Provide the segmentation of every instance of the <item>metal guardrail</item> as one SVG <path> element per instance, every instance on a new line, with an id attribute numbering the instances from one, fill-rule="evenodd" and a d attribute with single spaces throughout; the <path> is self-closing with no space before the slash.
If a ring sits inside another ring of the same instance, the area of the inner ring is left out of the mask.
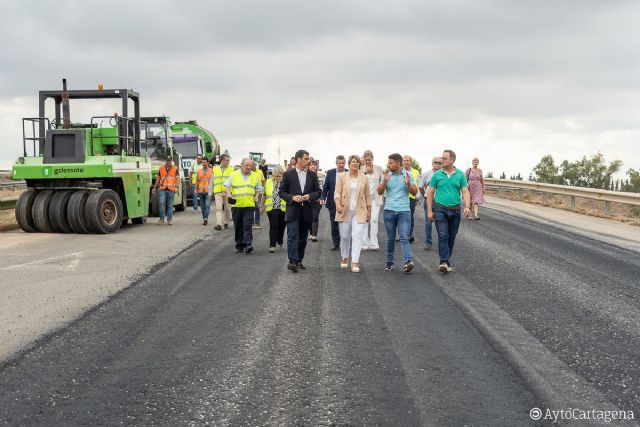
<path id="1" fill-rule="evenodd" d="M 26 188 L 27 185 L 25 181 L 7 181 L 5 182 L 0 182 L 0 190 L 5 190 L 9 189 L 14 192 L 16 188 Z"/>
<path id="2" fill-rule="evenodd" d="M 525 192 L 532 193 L 542 193 L 544 202 L 547 203 L 549 195 L 558 195 L 569 196 L 571 199 L 571 208 L 576 209 L 576 197 L 602 201 L 605 202 L 604 214 L 611 215 L 611 203 L 618 203 L 636 206 L 640 206 L 640 194 L 636 193 L 622 192 L 589 188 L 576 187 L 527 181 L 484 178 L 485 184 L 488 189 L 497 189 L 499 197 L 503 191 L 514 191 L 519 193 L 519 199 L 522 200 Z"/>
<path id="3" fill-rule="evenodd" d="M 18 198 L 17 196 L 10 196 L 12 197 L 8 197 L 0 198 L 0 210 L 4 210 L 15 209 L 16 202 Z"/>

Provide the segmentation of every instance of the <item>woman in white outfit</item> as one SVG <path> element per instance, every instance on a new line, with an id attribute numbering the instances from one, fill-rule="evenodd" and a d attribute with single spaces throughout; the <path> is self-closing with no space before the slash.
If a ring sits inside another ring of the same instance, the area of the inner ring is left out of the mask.
<path id="1" fill-rule="evenodd" d="M 371 217 L 371 195 L 367 177 L 360 171 L 361 161 L 358 155 L 350 155 L 348 162 L 348 171 L 337 175 L 334 197 L 336 205 L 336 212 L 335 221 L 339 223 L 341 259 L 340 268 L 347 268 L 349 256 L 351 252 L 351 272 L 359 272 L 359 258 L 363 241 L 363 235 L 367 228 L 367 224 Z"/>
<path id="2" fill-rule="evenodd" d="M 378 235 L 378 222 L 380 209 L 383 204 L 383 196 L 377 193 L 376 189 L 383 179 L 383 170 L 381 166 L 373 165 L 373 154 L 371 150 L 366 150 L 363 155 L 363 165 L 361 170 L 368 179 L 369 188 L 371 193 L 372 208 L 371 211 L 371 219 L 369 224 L 363 235 L 363 245 L 362 250 L 379 250 Z"/>

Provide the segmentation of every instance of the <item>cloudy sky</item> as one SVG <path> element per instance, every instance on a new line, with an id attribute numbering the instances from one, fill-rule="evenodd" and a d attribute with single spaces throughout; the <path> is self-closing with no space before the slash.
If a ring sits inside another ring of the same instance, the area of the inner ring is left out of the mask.
<path id="1" fill-rule="evenodd" d="M 485 172 L 527 175 L 543 155 L 572 160 L 601 151 L 607 160 L 623 159 L 624 169 L 640 167 L 640 36 L 640 1 L 561 0 L 535 1 L 492 0 L 393 1 L 335 0 L 170 1 L 12 0 L 3 2 L 0 54 L 0 168 L 8 166 L 21 152 L 21 117 L 37 116 L 37 90 L 59 88 L 65 76 L 71 89 L 94 89 L 99 81 L 107 88 L 133 88 L 141 93 L 143 115 L 166 114 L 177 120 L 195 119 L 213 132 L 236 160 L 251 151 L 263 151 L 269 160 L 288 157 L 298 148 L 307 148 L 327 169 L 337 154 L 361 153 L 369 147 L 376 155 L 376 163 L 384 163 L 389 152 L 414 155 L 423 165 L 447 147 L 458 152 L 458 167 L 465 167 L 477 155 Z M 79 113 L 111 114 L 103 104 L 79 107 L 71 105 L 73 121 L 87 121 Z"/>

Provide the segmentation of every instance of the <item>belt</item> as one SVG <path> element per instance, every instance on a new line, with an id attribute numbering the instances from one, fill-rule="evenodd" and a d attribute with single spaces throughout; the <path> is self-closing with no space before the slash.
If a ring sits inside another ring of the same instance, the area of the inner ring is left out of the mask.
<path id="1" fill-rule="evenodd" d="M 435 205 L 436 207 L 452 211 L 456 211 L 460 210 L 460 205 L 457 205 L 453 207 L 448 207 L 438 203 L 435 203 Z"/>

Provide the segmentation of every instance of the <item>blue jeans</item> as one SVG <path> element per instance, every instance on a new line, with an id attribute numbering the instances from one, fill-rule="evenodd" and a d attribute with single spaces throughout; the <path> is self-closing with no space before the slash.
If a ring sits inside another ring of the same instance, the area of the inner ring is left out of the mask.
<path id="1" fill-rule="evenodd" d="M 450 258 L 452 254 L 456 237 L 461 221 L 461 213 L 460 209 L 452 210 L 434 205 L 435 223 L 438 235 L 438 245 L 440 260 L 440 264 L 446 263 L 445 264 L 450 265 Z"/>
<path id="2" fill-rule="evenodd" d="M 395 240 L 396 232 L 399 234 L 403 255 L 403 264 L 406 264 L 412 260 L 411 248 L 408 240 L 411 223 L 411 211 L 404 211 L 400 212 L 385 209 L 383 213 L 383 217 L 387 234 L 387 264 L 393 264 L 394 260 Z"/>
<path id="3" fill-rule="evenodd" d="M 163 190 L 161 189 L 158 196 L 159 198 L 158 202 L 159 212 L 159 218 L 164 220 L 165 216 L 165 211 L 167 220 L 171 221 L 173 216 L 173 210 L 174 192 L 169 190 Z"/>
<path id="4" fill-rule="evenodd" d="M 287 247 L 289 262 L 292 263 L 300 263 L 304 259 L 305 251 L 307 244 L 307 239 L 310 227 L 311 226 L 302 219 L 286 222 L 287 236 Z"/>
<path id="5" fill-rule="evenodd" d="M 208 219 L 208 218 L 210 211 L 210 202 L 209 194 L 207 193 L 199 193 L 198 192 L 197 197 L 194 197 L 194 201 L 198 200 L 201 207 L 203 220 L 204 219 Z M 193 209 L 197 209 L 198 203 L 193 202 L 195 203 L 195 208 Z"/>
<path id="6" fill-rule="evenodd" d="M 199 193 L 196 191 L 195 184 L 193 186 L 193 191 L 192 202 L 194 211 L 197 211 L 200 199 L 199 201 Z"/>
<path id="7" fill-rule="evenodd" d="M 425 244 L 432 244 L 432 222 L 428 220 L 427 204 L 425 200 L 423 208 L 425 213 L 425 224 L 424 228 L 425 234 Z"/>
<path id="8" fill-rule="evenodd" d="M 254 224 L 256 225 L 260 225 L 261 213 L 261 207 L 260 209 L 261 201 L 263 196 L 259 194 L 258 198 L 258 202 L 257 200 L 256 205 L 254 212 Z"/>

